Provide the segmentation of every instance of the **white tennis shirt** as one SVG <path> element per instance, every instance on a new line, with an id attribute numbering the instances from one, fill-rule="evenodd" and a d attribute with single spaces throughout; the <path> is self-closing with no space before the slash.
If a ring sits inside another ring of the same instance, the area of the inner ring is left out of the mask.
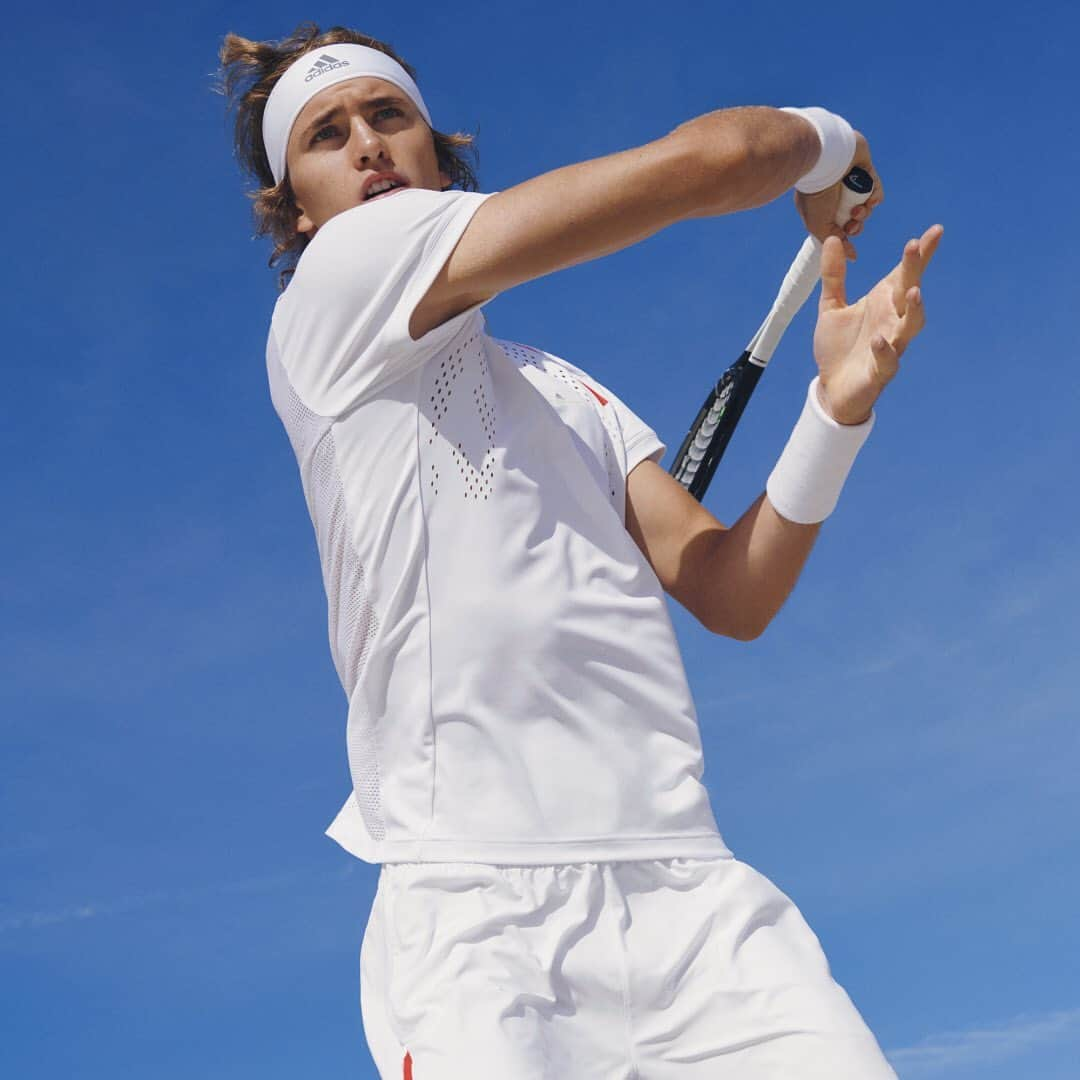
<path id="1" fill-rule="evenodd" d="M 363 860 L 527 864 L 726 855 L 703 782 L 701 743 L 693 702 L 659 581 L 625 528 L 625 479 L 636 464 L 665 450 L 653 432 L 605 387 L 577 368 L 540 350 L 491 338 L 478 307 L 464 312 L 414 342 L 408 320 L 487 194 L 408 189 L 333 217 L 314 237 L 274 310 L 266 355 L 272 398 L 294 448 L 317 539 L 328 603 L 330 648 L 348 700 L 347 746 L 353 789 L 327 834 Z"/>

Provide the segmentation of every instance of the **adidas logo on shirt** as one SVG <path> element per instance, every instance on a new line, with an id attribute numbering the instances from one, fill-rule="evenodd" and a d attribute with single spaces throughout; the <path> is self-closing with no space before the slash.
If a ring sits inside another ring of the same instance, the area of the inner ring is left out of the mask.
<path id="1" fill-rule="evenodd" d="M 332 70 L 346 66 L 351 66 L 349 61 L 340 61 L 328 54 L 322 54 L 316 61 L 306 74 L 304 81 L 308 82 Z"/>

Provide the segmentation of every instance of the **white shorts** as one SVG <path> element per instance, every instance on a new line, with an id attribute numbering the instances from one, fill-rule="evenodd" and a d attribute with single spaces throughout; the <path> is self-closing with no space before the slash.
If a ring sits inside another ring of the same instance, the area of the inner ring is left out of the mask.
<path id="1" fill-rule="evenodd" d="M 833 980 L 819 942 L 791 901 L 762 875 L 737 859 L 673 859 L 546 866 L 411 863 L 384 865 L 361 949 L 361 1004 L 367 1040 L 382 1080 L 897 1080 L 876 1042 L 844 990 Z"/>

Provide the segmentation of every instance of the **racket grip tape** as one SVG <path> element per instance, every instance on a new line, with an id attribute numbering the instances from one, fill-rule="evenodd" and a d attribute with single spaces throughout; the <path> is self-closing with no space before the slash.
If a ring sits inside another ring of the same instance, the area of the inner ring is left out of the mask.
<path id="1" fill-rule="evenodd" d="M 869 199 L 873 191 L 874 186 L 872 176 L 865 170 L 860 167 L 855 167 L 843 178 L 840 201 L 838 206 L 835 222 L 837 226 L 843 228 L 851 218 L 851 213 L 855 206 L 861 205 Z"/>

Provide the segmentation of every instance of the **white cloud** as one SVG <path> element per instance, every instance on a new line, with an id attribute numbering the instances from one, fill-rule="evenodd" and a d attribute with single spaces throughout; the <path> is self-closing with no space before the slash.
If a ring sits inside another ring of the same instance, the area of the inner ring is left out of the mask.
<path id="1" fill-rule="evenodd" d="M 1047 1044 L 1080 1036 L 1080 1008 L 1036 1016 L 1026 1015 L 1018 1016 L 996 1027 L 940 1034 L 927 1038 L 915 1046 L 890 1051 L 886 1054 L 903 1080 L 950 1076 L 953 1070 L 974 1066 L 989 1066 L 1006 1059 L 1018 1057 Z"/>
<path id="2" fill-rule="evenodd" d="M 84 921 L 164 905 L 178 904 L 218 895 L 271 892 L 303 882 L 327 878 L 338 879 L 350 876 L 355 870 L 354 861 L 350 860 L 331 870 L 323 866 L 289 870 L 270 875 L 263 875 L 213 883 L 182 890 L 163 890 L 117 898 L 102 902 L 75 904 L 60 908 L 0 914 L 0 934 L 36 930 L 55 925 Z"/>
<path id="3" fill-rule="evenodd" d="M 7 916 L 0 918 L 0 934 L 20 930 L 31 930 L 50 925 L 86 919 L 98 914 L 98 910 L 91 906 L 87 905 L 49 911 L 30 912 Z"/>

